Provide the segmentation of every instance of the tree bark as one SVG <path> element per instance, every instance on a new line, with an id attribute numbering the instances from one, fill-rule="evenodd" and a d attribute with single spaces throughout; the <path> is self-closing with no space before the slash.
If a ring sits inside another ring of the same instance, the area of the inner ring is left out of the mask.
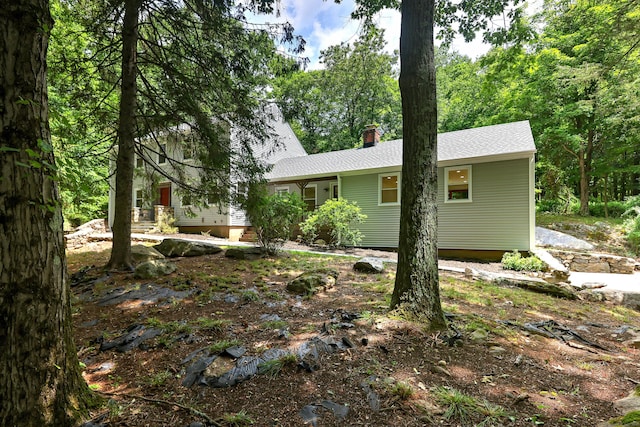
<path id="1" fill-rule="evenodd" d="M 0 172 L 0 322 L 0 426 L 75 426 L 92 395 L 81 375 L 72 333 L 71 320 L 70 291 L 66 278 L 66 266 L 61 207 L 56 182 L 54 160 L 50 139 L 46 74 L 46 56 L 49 34 L 53 24 L 49 10 L 49 0 L 14 0 L 4 2 L 0 12 Z"/>
<path id="2" fill-rule="evenodd" d="M 444 329 L 446 324 L 440 302 L 437 257 L 437 112 L 434 46 L 434 22 L 435 0 L 404 0 L 402 4 L 401 35 L 400 46 L 401 69 L 399 82 L 402 100 L 403 124 L 403 162 L 401 182 L 401 209 L 398 264 L 395 284 L 390 307 L 400 310 L 415 319 L 427 322 L 431 330 Z"/>
<path id="3" fill-rule="evenodd" d="M 126 0 L 122 34 L 123 45 L 122 66 L 122 81 L 119 111 L 118 150 L 116 162 L 116 180 L 112 247 L 111 256 L 106 268 L 117 270 L 132 270 L 131 251 L 131 225 L 132 191 L 134 171 L 135 145 L 135 125 L 137 86 L 137 59 L 138 21 L 140 5 L 140 0 Z"/>

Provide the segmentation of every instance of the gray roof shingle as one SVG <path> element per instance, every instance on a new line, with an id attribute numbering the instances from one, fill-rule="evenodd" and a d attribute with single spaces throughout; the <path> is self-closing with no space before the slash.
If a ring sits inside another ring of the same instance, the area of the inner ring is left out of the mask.
<path id="1" fill-rule="evenodd" d="M 487 162 L 496 157 L 508 155 L 525 157 L 536 151 L 528 120 L 516 122 L 443 133 L 438 135 L 438 162 L 479 160 L 484 157 Z M 266 177 L 271 180 L 283 180 L 304 177 L 315 177 L 353 171 L 396 167 L 402 165 L 402 140 L 394 140 L 381 143 L 373 147 L 351 149 L 282 159 L 276 162 L 272 170 Z"/>

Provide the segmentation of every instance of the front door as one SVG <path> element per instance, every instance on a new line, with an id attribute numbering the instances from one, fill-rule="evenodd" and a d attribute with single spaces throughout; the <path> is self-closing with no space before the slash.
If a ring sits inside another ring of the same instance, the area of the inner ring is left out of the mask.
<path id="1" fill-rule="evenodd" d="M 169 186 L 165 186 L 159 187 L 160 198 L 159 203 L 161 205 L 166 206 L 170 206 L 171 202 L 171 189 L 170 184 Z"/>

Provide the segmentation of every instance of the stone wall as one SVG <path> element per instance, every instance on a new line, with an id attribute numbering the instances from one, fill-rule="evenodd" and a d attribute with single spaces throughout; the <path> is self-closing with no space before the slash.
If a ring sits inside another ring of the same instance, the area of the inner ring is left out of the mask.
<path id="1" fill-rule="evenodd" d="M 630 258 L 606 254 L 573 252 L 569 251 L 552 250 L 548 250 L 553 256 L 561 261 L 570 271 L 579 272 L 608 273 L 633 274 L 639 265 L 634 259 Z"/>

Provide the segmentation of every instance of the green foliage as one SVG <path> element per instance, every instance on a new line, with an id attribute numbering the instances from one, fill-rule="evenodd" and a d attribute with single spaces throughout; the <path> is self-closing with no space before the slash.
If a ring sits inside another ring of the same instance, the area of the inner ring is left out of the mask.
<path id="1" fill-rule="evenodd" d="M 264 375 L 272 377 L 276 377 L 284 368 L 289 367 L 295 366 L 298 362 L 298 357 L 295 353 L 290 353 L 279 358 L 266 361 L 258 365 L 258 373 Z"/>
<path id="2" fill-rule="evenodd" d="M 237 413 L 226 413 L 222 416 L 222 420 L 226 423 L 225 424 L 231 427 L 244 427 L 255 424 L 253 420 L 245 411 L 241 411 Z"/>
<path id="3" fill-rule="evenodd" d="M 268 195 L 265 185 L 255 185 L 250 187 L 245 210 L 252 225 L 256 228 L 257 242 L 267 253 L 272 255 L 277 254 L 284 243 L 291 235 L 293 228 L 302 216 L 305 204 L 298 194 L 290 193 Z"/>
<path id="4" fill-rule="evenodd" d="M 512 252 L 505 252 L 501 261 L 504 269 L 519 271 L 542 271 L 546 269 L 545 263 L 535 256 L 523 257 L 519 251 L 515 250 Z"/>
<path id="5" fill-rule="evenodd" d="M 175 227 L 174 225 L 176 221 L 175 217 L 170 213 L 165 211 L 161 213 L 157 219 L 156 227 L 160 233 L 165 234 L 174 234 L 178 232 L 178 227 Z"/>
<path id="6" fill-rule="evenodd" d="M 636 253 L 640 253 L 640 207 L 636 206 L 625 212 L 623 216 L 627 217 L 624 223 L 624 228 L 627 234 L 627 240 L 630 245 L 632 250 Z"/>
<path id="7" fill-rule="evenodd" d="M 383 140 L 397 139 L 402 135 L 401 103 L 397 77 L 398 54 L 385 53 L 384 32 L 376 27 L 366 25 L 354 43 L 344 43 L 332 46 L 321 52 L 320 60 L 324 64 L 325 70 L 302 71 L 277 79 L 274 86 L 275 99 L 303 145 L 309 153 L 323 152 L 356 147 L 362 144 L 361 136 L 366 124 L 378 123 Z"/>
<path id="8" fill-rule="evenodd" d="M 307 218 L 300 226 L 302 232 L 305 240 L 312 242 L 316 239 L 321 230 L 325 229 L 328 230 L 331 237 L 330 245 L 339 247 L 350 245 L 356 246 L 361 242 L 363 235 L 358 229 L 354 228 L 355 225 L 363 222 L 368 217 L 362 213 L 356 202 L 348 202 L 346 199 L 340 198 L 336 200 L 328 200 L 320 206 L 311 214 Z"/>

